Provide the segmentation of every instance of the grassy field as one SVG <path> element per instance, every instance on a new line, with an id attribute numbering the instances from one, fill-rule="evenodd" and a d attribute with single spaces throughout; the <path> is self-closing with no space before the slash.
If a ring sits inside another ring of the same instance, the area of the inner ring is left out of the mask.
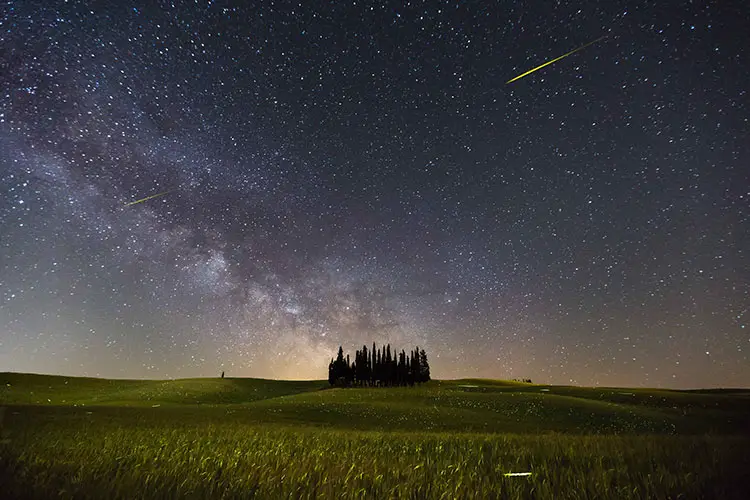
<path id="1" fill-rule="evenodd" d="M 687 391 L 549 386 L 486 380 L 434 381 L 421 387 L 381 389 L 327 389 L 324 381 L 297 382 L 250 379 L 194 379 L 167 381 L 110 380 L 2 373 L 0 377 L 0 493 L 3 498 L 175 498 L 725 498 L 750 498 L 750 391 L 735 390 Z M 508 472 L 532 472 L 528 477 L 506 477 Z"/>

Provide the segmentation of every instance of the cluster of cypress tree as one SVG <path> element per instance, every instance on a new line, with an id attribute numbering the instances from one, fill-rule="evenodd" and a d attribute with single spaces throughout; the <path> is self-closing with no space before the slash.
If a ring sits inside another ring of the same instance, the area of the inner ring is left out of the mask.
<path id="1" fill-rule="evenodd" d="M 372 350 L 368 350 L 367 345 L 356 351 L 354 363 L 351 363 L 348 353 L 344 358 L 343 347 L 339 347 L 337 358 L 330 361 L 328 378 L 330 385 L 349 386 L 399 386 L 412 385 L 430 380 L 430 370 L 425 351 L 417 348 L 407 353 L 403 350 L 399 353 L 392 353 L 390 344 L 383 346 L 379 350 L 373 342 Z"/>

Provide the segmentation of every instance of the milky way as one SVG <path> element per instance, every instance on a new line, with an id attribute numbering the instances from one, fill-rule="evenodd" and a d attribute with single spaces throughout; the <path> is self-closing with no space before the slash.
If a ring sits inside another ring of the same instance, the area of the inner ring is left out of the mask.
<path id="1" fill-rule="evenodd" d="M 528 378 L 548 383 L 683 387 L 748 386 L 750 341 L 747 328 L 750 155 L 750 98 L 748 94 L 750 11 L 742 5 L 612 2 L 602 4 L 513 2 L 312 2 L 296 5 L 279 2 L 97 2 L 9 1 L 0 9 L 0 370 L 130 378 L 150 378 L 227 375 L 275 378 L 325 378 L 327 363 L 341 343 L 347 351 L 374 342 L 427 349 L 434 377 Z M 604 35 L 601 41 L 506 86 L 509 78 Z"/>

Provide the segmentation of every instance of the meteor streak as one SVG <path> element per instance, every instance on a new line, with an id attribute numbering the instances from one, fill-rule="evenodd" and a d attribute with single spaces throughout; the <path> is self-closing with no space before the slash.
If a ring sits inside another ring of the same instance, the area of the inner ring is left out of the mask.
<path id="1" fill-rule="evenodd" d="M 556 62 L 585 48 L 601 40 L 608 35 L 605 35 L 595 40 L 577 48 L 565 54 L 547 62 L 543 63 L 543 64 L 525 72 L 507 81 L 506 84 L 508 84 L 520 79 L 538 70 Z"/>
<path id="2" fill-rule="evenodd" d="M 171 190 L 159 193 L 128 203 L 124 205 L 125 207 L 133 205 L 139 203 L 165 195 L 175 191 L 174 189 Z"/>

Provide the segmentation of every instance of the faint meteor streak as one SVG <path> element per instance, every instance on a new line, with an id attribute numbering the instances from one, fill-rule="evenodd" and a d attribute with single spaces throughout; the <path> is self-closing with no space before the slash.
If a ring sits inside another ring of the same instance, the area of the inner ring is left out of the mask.
<path id="1" fill-rule="evenodd" d="M 128 203 L 124 205 L 125 207 L 133 205 L 139 203 L 165 195 L 175 191 L 174 189 L 171 190 L 159 193 Z"/>
<path id="2" fill-rule="evenodd" d="M 507 81 L 506 84 L 508 84 L 520 79 L 538 70 L 556 62 L 585 48 L 605 38 L 606 38 L 607 34 L 597 39 L 575 49 L 565 54 L 547 62 L 543 63 L 543 64 L 525 72 Z"/>

